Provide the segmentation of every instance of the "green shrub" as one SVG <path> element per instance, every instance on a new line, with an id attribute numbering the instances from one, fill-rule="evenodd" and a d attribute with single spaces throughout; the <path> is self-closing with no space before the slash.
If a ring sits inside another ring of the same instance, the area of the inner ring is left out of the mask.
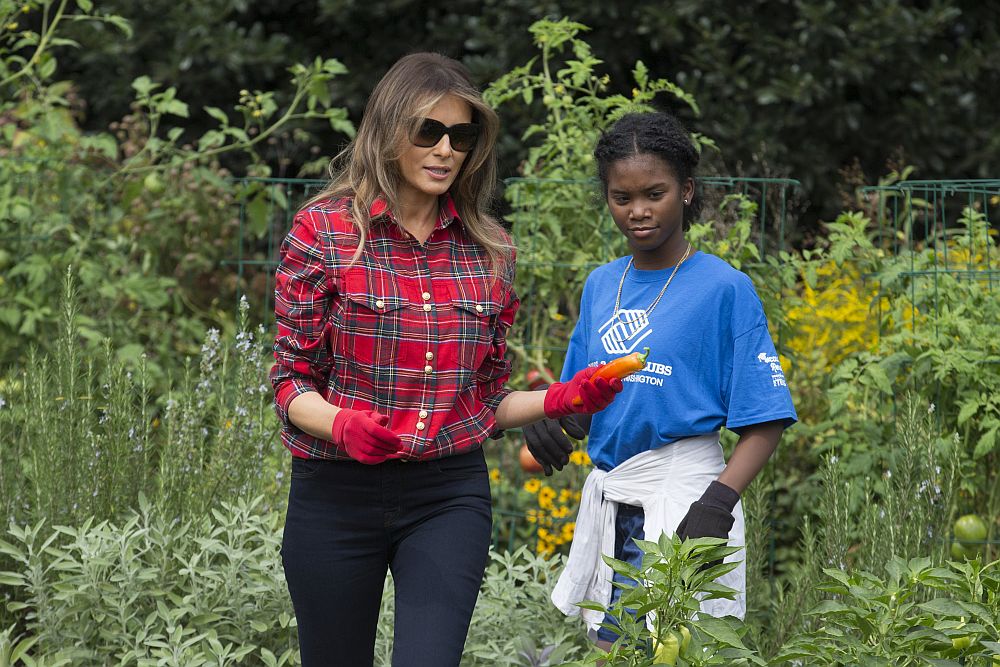
<path id="1" fill-rule="evenodd" d="M 278 423 L 272 409 L 272 390 L 265 377 L 270 364 L 270 338 L 248 327 L 244 303 L 242 326 L 229 336 L 212 330 L 206 339 L 197 369 L 187 368 L 183 376 L 169 383 L 163 396 L 155 398 L 142 363 L 133 373 L 107 349 L 103 358 L 94 359 L 81 348 L 74 292 L 67 276 L 60 332 L 51 351 L 31 351 L 22 372 L 4 386 L 0 411 L 0 510 L 5 521 L 34 523 L 40 520 L 78 526 L 87 518 L 117 519 L 136 507 L 140 493 L 179 520 L 206 513 L 221 497 L 231 501 L 253 497 L 274 487 L 276 469 L 285 457 L 277 439 Z"/>
<path id="2" fill-rule="evenodd" d="M 122 522 L 87 520 L 77 527 L 52 526 L 44 520 L 24 525 L 11 524 L 7 541 L 0 541 L 0 554 L 13 562 L 14 569 L 1 575 L 6 589 L 15 591 L 14 601 L 5 595 L 8 609 L 18 614 L 27 634 L 35 641 L 30 655 L 50 661 L 66 660 L 72 665 L 231 665 L 236 663 L 262 665 L 297 664 L 294 623 L 278 553 L 280 512 L 264 512 L 260 497 L 232 504 L 224 502 L 202 516 L 179 522 L 174 515 L 145 500 Z"/>
<path id="3" fill-rule="evenodd" d="M 78 123 L 86 102 L 79 99 L 71 81 L 59 81 L 55 50 L 79 45 L 64 35 L 68 24 L 110 24 L 129 37 L 129 24 L 120 17 L 95 10 L 93 1 L 33 0 L 25 3 L 0 0 L 0 16 L 7 17 L 0 33 L 0 285 L 0 368 L 19 364 L 30 342 L 46 350 L 57 332 L 61 293 L 59 277 L 72 266 L 81 286 L 81 317 L 78 325 L 90 355 L 99 354 L 104 340 L 110 338 L 115 356 L 136 372 L 141 362 L 158 390 L 172 368 L 194 353 L 208 326 L 232 328 L 236 293 L 247 288 L 226 261 L 236 256 L 238 240 L 259 238 L 268 231 L 268 201 L 275 194 L 257 183 L 239 184 L 219 162 L 224 155 L 256 177 L 271 173 L 256 149 L 283 131 L 306 143 L 310 124 L 321 123 L 348 135 L 354 132 L 344 109 L 331 106 L 331 81 L 347 71 L 339 61 L 319 59 L 289 67 L 290 89 L 286 104 L 279 104 L 273 91 L 243 90 L 230 109 L 211 107 L 193 110 L 177 96 L 177 88 L 140 75 L 132 82 L 133 102 L 108 132 L 85 134 Z M 191 125 L 212 127 L 192 137 Z M 239 204 L 247 204 L 248 217 L 240 219 Z M 16 32 L 6 29 L 12 24 L 25 26 Z"/>
<path id="4" fill-rule="evenodd" d="M 948 556 L 951 519 L 954 515 L 959 475 L 960 450 L 954 439 L 941 438 L 934 416 L 915 395 L 900 398 L 900 411 L 890 425 L 895 432 L 878 464 L 883 465 L 870 479 L 851 471 L 837 455 L 827 456 L 817 473 L 816 506 L 793 526 L 799 538 L 793 561 L 785 564 L 784 574 L 768 582 L 758 579 L 756 586 L 748 586 L 748 615 L 755 647 L 769 657 L 792 636 L 814 631 L 825 620 L 805 613 L 821 601 L 823 592 L 816 586 L 828 568 L 850 573 L 860 570 L 875 571 L 901 553 L 907 558 L 922 557 L 935 567 L 942 566 Z M 775 512 L 758 494 L 753 506 L 761 509 L 748 513 L 748 520 Z M 750 582 L 761 575 L 747 567 Z"/>
<path id="5" fill-rule="evenodd" d="M 841 665 L 877 666 L 890 664 L 904 667 L 920 665 L 953 666 L 964 664 L 988 664 L 989 656 L 1000 656 L 1000 560 L 984 566 L 979 562 L 963 563 L 950 562 L 944 567 L 935 567 L 929 558 L 904 559 L 893 556 L 885 565 L 886 578 L 881 578 L 863 570 L 847 572 L 837 568 L 824 568 L 825 576 L 817 586 L 827 597 L 808 614 L 816 619 L 815 629 L 793 639 L 780 651 L 773 664 Z"/>
<path id="6" fill-rule="evenodd" d="M 744 645 L 740 636 L 748 632 L 743 623 L 734 617 L 695 617 L 702 599 L 733 599 L 735 591 L 716 582 L 716 578 L 737 568 L 738 562 L 722 562 L 723 558 L 740 551 L 738 547 L 726 547 L 726 539 L 700 538 L 683 541 L 676 536 L 662 534 L 657 541 L 635 540 L 643 552 L 641 567 L 606 556 L 602 556 L 615 572 L 634 581 L 634 585 L 623 584 L 620 599 L 610 606 L 583 600 L 580 607 L 606 612 L 618 622 L 620 636 L 607 651 L 595 647 L 580 664 L 606 664 L 610 666 L 648 667 L 662 663 L 663 655 L 657 650 L 675 641 L 677 649 L 673 657 L 682 665 L 766 664 Z"/>
<path id="7" fill-rule="evenodd" d="M 53 526 L 44 519 L 33 524 L 12 524 L 0 546 L 0 556 L 11 563 L 9 571 L 0 573 L 7 609 L 17 615 L 19 631 L 0 632 L 0 657 L 27 650 L 29 659 L 77 665 L 230 665 L 240 658 L 243 665 L 299 665 L 293 615 L 279 555 L 282 512 L 269 509 L 260 497 L 249 501 L 225 502 L 203 515 L 178 522 L 171 512 L 144 499 L 122 522 L 87 520 L 77 527 Z M 585 641 L 578 619 L 567 619 L 548 602 L 562 559 L 544 559 L 523 548 L 513 553 L 492 553 L 469 636 L 463 666 L 547 665 L 582 653 Z M 388 667 L 391 660 L 392 578 L 386 582 L 376 648 L 376 664 Z M 552 663 L 537 660 L 543 652 Z"/>

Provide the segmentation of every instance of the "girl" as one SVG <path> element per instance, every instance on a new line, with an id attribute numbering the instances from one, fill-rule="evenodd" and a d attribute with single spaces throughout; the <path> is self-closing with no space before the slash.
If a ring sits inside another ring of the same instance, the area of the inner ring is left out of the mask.
<path id="1" fill-rule="evenodd" d="M 282 246 L 276 280 L 276 362 L 271 373 L 283 444 L 292 452 L 290 492 L 282 548 L 283 565 L 296 616 L 303 666 L 371 665 L 382 591 L 388 568 L 396 585 L 393 666 L 458 666 L 486 563 L 491 533 L 491 500 L 482 444 L 491 434 L 535 420 L 603 409 L 622 388 L 621 382 L 589 381 L 593 368 L 541 392 L 512 392 L 504 387 L 511 370 L 505 358 L 506 334 L 519 303 L 512 288 L 514 259 L 509 237 L 486 210 L 495 180 L 495 140 L 499 123 L 458 62 L 434 53 L 418 53 L 400 59 L 374 88 L 356 137 L 340 157 L 345 165 L 330 185 L 299 212 Z"/>
<path id="2" fill-rule="evenodd" d="M 594 153 L 604 196 L 615 223 L 627 240 L 632 254 L 593 270 L 583 289 L 579 319 L 570 340 L 562 375 L 565 379 L 632 351 L 650 350 L 645 369 L 626 379 L 627 388 L 608 410 L 566 427 L 571 432 L 590 432 L 588 452 L 596 467 L 586 481 L 568 563 L 551 596 L 556 606 L 569 616 L 582 613 L 576 603 L 586 599 L 611 604 L 621 591 L 611 586 L 612 572 L 600 558 L 601 552 L 638 565 L 642 555 L 632 538 L 656 540 L 663 531 L 684 538 L 710 536 L 729 539 L 731 546 L 744 545 L 740 494 L 763 467 L 796 416 L 759 299 L 749 278 L 717 257 L 694 250 L 684 236 L 702 206 L 693 176 L 700 157 L 687 133 L 676 119 L 660 112 L 622 116 L 599 140 Z M 559 468 L 566 463 L 571 444 L 552 420 L 525 429 L 530 449 L 546 465 Z M 719 580 L 738 591 L 737 599 L 704 601 L 702 613 L 745 615 L 745 569 L 742 565 Z M 602 648 L 608 648 L 618 635 L 601 624 L 606 615 L 583 609 L 582 615 Z M 718 434 L 722 426 L 739 433 L 739 440 L 728 463 L 724 460 Z"/>

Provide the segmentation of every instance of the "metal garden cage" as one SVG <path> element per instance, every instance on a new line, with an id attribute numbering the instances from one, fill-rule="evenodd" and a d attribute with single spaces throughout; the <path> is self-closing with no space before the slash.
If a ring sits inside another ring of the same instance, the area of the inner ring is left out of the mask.
<path id="1" fill-rule="evenodd" d="M 946 304 L 942 291 L 948 280 L 979 284 L 990 294 L 1000 287 L 1000 179 L 981 180 L 934 180 L 904 181 L 895 184 L 865 187 L 860 191 L 875 224 L 875 244 L 897 258 L 905 260 L 905 268 L 897 274 L 909 299 L 908 326 L 915 332 L 930 325 L 925 335 L 938 336 L 942 333 L 936 326 L 937 317 L 922 317 L 919 304 L 936 315 Z M 995 347 L 982 361 L 986 363 L 1000 363 Z M 899 293 L 889 293 L 880 287 L 880 296 L 895 296 Z M 880 334 L 886 333 L 884 319 L 880 317 Z M 995 321 L 996 331 L 1000 331 L 1000 321 Z M 984 340 L 985 345 L 995 342 Z M 880 309 L 884 299 L 879 299 Z"/>

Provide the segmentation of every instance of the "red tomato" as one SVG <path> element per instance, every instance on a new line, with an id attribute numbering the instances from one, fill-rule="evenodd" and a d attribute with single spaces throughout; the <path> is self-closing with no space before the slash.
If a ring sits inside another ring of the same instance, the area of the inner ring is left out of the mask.
<path id="1" fill-rule="evenodd" d="M 533 390 L 540 386 L 549 382 L 548 378 L 539 369 L 533 368 L 526 373 L 526 379 L 529 389 Z M 551 369 L 546 367 L 545 370 L 549 377 L 555 377 Z"/>
<path id="2" fill-rule="evenodd" d="M 520 465 L 523 471 L 529 473 L 537 473 L 543 471 L 543 467 L 534 457 L 529 450 L 526 443 L 521 446 L 519 454 L 519 459 Z"/>

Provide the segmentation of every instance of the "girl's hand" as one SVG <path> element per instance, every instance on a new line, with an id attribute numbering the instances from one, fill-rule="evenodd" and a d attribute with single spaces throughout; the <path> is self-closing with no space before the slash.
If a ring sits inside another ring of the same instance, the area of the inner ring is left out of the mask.
<path id="1" fill-rule="evenodd" d="M 362 411 L 341 408 L 334 418 L 331 431 L 331 440 L 342 446 L 352 458 L 362 463 L 372 465 L 397 456 L 401 446 L 401 438 L 385 427 L 389 421 L 389 417 L 372 410 Z"/>
<path id="2" fill-rule="evenodd" d="M 579 440 L 583 439 L 589 431 L 589 416 L 570 415 L 559 420 L 545 419 L 525 425 L 522 430 L 525 442 L 531 455 L 542 465 L 544 474 L 548 477 L 552 475 L 553 469 L 561 471 L 564 466 L 568 464 L 570 455 L 575 449 L 570 439 Z"/>
<path id="3" fill-rule="evenodd" d="M 572 379 L 565 383 L 553 383 L 546 391 L 544 402 L 544 412 L 549 419 L 557 419 L 572 414 L 592 414 L 606 408 L 623 388 L 622 379 L 615 377 L 610 379 L 601 377 L 591 379 L 600 367 L 588 367 L 576 373 Z M 579 405 L 573 404 L 578 395 L 581 400 Z"/>
<path id="4" fill-rule="evenodd" d="M 735 490 L 718 481 L 713 481 L 706 490 L 700 499 L 692 503 L 688 512 L 677 527 L 676 534 L 683 540 L 690 538 L 709 537 L 727 539 L 735 521 L 732 513 L 741 496 Z M 722 562 L 717 561 L 706 564 L 702 569 L 706 569 Z"/>

